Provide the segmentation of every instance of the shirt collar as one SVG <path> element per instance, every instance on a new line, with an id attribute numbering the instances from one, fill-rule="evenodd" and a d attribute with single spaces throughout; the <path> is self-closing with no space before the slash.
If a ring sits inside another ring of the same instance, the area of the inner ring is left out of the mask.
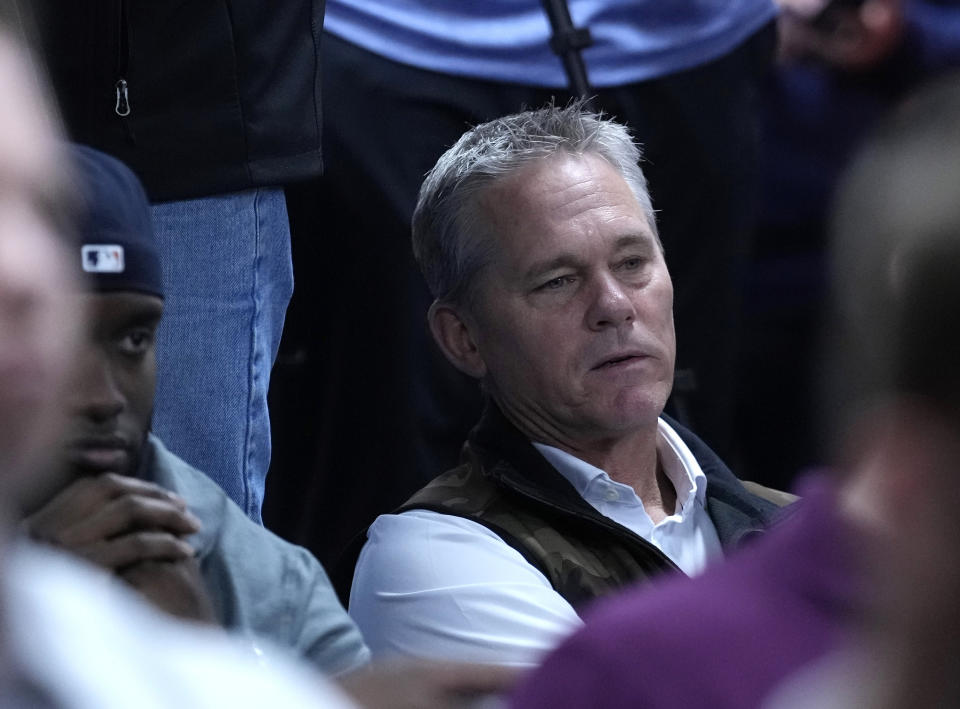
<path id="1" fill-rule="evenodd" d="M 691 512 L 694 504 L 704 505 L 707 479 L 695 457 L 677 433 L 661 418 L 658 422 L 657 451 L 665 474 L 674 486 L 681 516 Z M 568 452 L 546 444 L 533 442 L 534 446 L 557 471 L 570 482 L 581 496 L 589 501 L 589 491 L 596 481 L 606 481 L 614 485 L 621 485 L 612 480 L 606 472 L 580 459 Z"/>
<path id="2" fill-rule="evenodd" d="M 657 448 L 664 471 L 673 484 L 677 494 L 677 498 L 683 512 L 687 512 L 694 503 L 703 506 L 705 502 L 707 479 L 696 458 L 675 430 L 661 418 L 658 422 L 658 433 Z"/>

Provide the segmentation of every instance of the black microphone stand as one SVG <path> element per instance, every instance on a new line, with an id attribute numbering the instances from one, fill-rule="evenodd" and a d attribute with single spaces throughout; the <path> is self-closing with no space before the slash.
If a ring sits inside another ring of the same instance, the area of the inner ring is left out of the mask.
<path id="1" fill-rule="evenodd" d="M 567 75 L 570 91 L 584 100 L 586 108 L 593 110 L 591 103 L 592 91 L 589 85 L 585 64 L 581 52 L 585 48 L 590 47 L 593 41 L 588 28 L 574 28 L 567 0 L 541 0 L 548 16 L 553 34 L 550 41 L 551 50 L 560 57 Z"/>

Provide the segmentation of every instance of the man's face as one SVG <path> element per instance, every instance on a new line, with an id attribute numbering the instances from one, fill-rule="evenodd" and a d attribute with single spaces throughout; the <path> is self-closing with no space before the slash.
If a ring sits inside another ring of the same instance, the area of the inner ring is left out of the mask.
<path id="1" fill-rule="evenodd" d="M 19 480 L 11 492 L 18 493 L 20 473 L 34 474 L 39 460 L 59 434 L 60 401 L 80 316 L 70 293 L 76 289 L 57 230 L 55 214 L 64 195 L 61 179 L 61 159 L 51 123 L 30 80 L 31 72 L 17 47 L 0 31 L 0 157 L 0 474 L 7 483 Z"/>
<path id="2" fill-rule="evenodd" d="M 156 378 L 155 335 L 163 311 L 163 302 L 159 297 L 133 292 L 83 295 L 88 315 L 88 328 L 79 354 L 76 378 L 69 396 L 70 434 L 67 438 L 66 459 L 73 475 L 90 475 L 111 472 L 128 475 L 135 474 L 141 448 L 150 425 Z"/>
<path id="3" fill-rule="evenodd" d="M 480 198 L 485 222 L 495 243 L 495 257 L 478 276 L 478 298 L 474 313 L 474 337 L 489 389 L 503 408 L 533 427 L 574 445 L 580 440 L 616 438 L 655 423 L 671 390 L 675 352 L 671 282 L 661 250 L 641 208 L 625 181 L 609 163 L 594 155 L 575 156 L 559 154 L 530 165 L 492 185 Z"/>

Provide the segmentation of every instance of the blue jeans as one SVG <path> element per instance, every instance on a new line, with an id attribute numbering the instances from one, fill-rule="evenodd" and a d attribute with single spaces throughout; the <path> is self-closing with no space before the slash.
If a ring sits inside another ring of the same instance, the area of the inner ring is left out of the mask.
<path id="1" fill-rule="evenodd" d="M 283 189 L 270 188 L 154 205 L 153 216 L 161 252 L 166 293 L 165 311 L 158 334 L 157 349 L 158 376 L 152 429 L 170 450 L 210 476 L 253 519 L 260 523 L 265 481 L 270 459 L 271 444 L 267 397 L 270 373 L 278 349 L 293 282 L 289 226 Z"/>

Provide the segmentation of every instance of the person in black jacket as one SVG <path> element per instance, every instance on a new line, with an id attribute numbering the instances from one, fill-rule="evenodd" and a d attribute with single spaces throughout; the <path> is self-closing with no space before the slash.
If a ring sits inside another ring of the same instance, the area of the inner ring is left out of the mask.
<path id="1" fill-rule="evenodd" d="M 146 3 L 123 0 L 64 4 L 41 0 L 32 4 L 55 92 L 71 137 L 115 156 L 131 166 L 144 183 L 151 202 L 163 260 L 167 310 L 158 338 L 158 383 L 154 429 L 176 453 L 217 481 L 250 517 L 258 521 L 271 448 L 267 399 L 268 383 L 293 285 L 290 239 L 283 185 L 321 172 L 319 61 L 318 51 L 324 0 L 265 2 Z"/>

